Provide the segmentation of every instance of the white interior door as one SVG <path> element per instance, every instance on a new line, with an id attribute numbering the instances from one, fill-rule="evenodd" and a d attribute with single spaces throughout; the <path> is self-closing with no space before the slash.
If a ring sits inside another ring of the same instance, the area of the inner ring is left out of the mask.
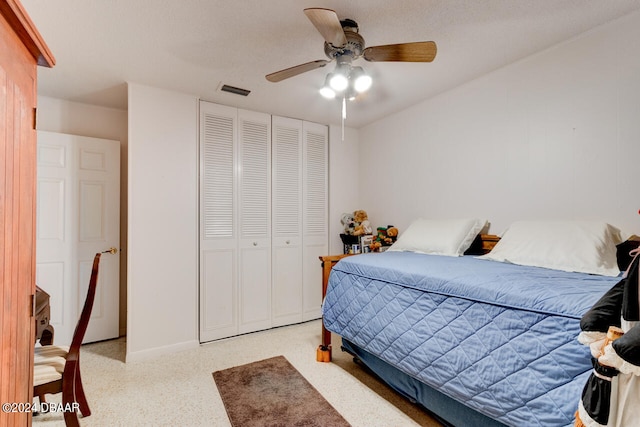
<path id="1" fill-rule="evenodd" d="M 272 120 L 272 233 L 272 248 L 273 268 L 272 291 L 273 299 L 272 312 L 274 327 L 302 321 L 303 285 L 302 234 L 302 139 L 303 121 L 294 119 L 274 116 Z"/>
<path id="2" fill-rule="evenodd" d="M 120 172 L 120 142 L 116 141 L 49 132 L 38 131 L 37 170 L 38 177 L 37 202 L 36 283 L 50 295 L 51 323 L 55 329 L 54 343 L 60 345 L 69 345 L 86 296 L 93 258 L 96 252 L 102 252 L 111 248 L 119 248 Z M 91 318 L 84 342 L 98 341 L 117 337 L 119 333 L 119 255 L 106 254 L 101 258 L 98 284 Z"/>
<path id="3" fill-rule="evenodd" d="M 205 342 L 238 334 L 238 317 L 237 266 L 238 262 L 237 231 L 237 183 L 238 179 L 237 156 L 237 109 L 202 101 L 200 107 L 200 341 Z"/>
<path id="4" fill-rule="evenodd" d="M 238 144 L 239 174 L 238 197 L 239 254 L 239 333 L 251 332 L 271 327 L 271 115 L 243 110 L 238 110 Z"/>
<path id="5" fill-rule="evenodd" d="M 328 126 L 304 121 L 303 129 L 303 216 L 303 321 L 321 318 L 322 292 L 317 280 L 321 270 L 317 259 L 324 254 L 328 253 Z"/>

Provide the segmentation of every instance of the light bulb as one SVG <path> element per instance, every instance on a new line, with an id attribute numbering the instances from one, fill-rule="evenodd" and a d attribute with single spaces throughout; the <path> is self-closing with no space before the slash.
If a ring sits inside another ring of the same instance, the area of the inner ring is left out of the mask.
<path id="1" fill-rule="evenodd" d="M 332 76 L 333 78 L 333 73 L 328 73 L 325 79 L 325 82 L 323 86 L 319 91 L 322 96 L 328 99 L 332 99 L 336 97 L 336 91 L 330 87 L 330 81 Z"/>
<path id="2" fill-rule="evenodd" d="M 357 92 L 361 93 L 366 91 L 371 87 L 372 83 L 372 79 L 370 76 L 366 75 L 362 75 L 357 78 L 354 83 L 354 88 Z"/>
<path id="3" fill-rule="evenodd" d="M 371 87 L 372 83 L 372 78 L 363 71 L 362 67 L 353 67 L 350 77 L 353 82 L 353 88 L 357 91 L 355 92 L 361 93 L 367 91 Z"/>
<path id="4" fill-rule="evenodd" d="M 353 101 L 356 99 L 357 93 L 354 89 L 353 87 L 349 87 L 345 94 L 345 96 L 349 101 Z"/>
<path id="5" fill-rule="evenodd" d="M 336 92 L 340 92 L 346 89 L 348 85 L 348 81 L 347 77 L 341 74 L 335 73 L 330 79 L 329 81 L 330 87 L 336 91 Z"/>
<path id="6" fill-rule="evenodd" d="M 336 92 L 330 87 L 325 85 L 319 91 L 322 96 L 328 99 L 332 99 L 336 97 Z"/>

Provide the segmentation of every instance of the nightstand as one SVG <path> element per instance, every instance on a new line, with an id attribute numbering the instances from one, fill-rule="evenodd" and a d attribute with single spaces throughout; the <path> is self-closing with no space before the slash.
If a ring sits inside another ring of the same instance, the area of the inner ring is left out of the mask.
<path id="1" fill-rule="evenodd" d="M 322 300 L 324 303 L 324 298 L 326 294 L 329 277 L 331 271 L 334 265 L 341 259 L 356 254 L 342 254 L 338 255 L 320 256 L 322 268 Z M 331 332 L 326 329 L 323 322 L 322 325 L 322 343 L 317 350 L 317 361 L 322 362 L 330 362 L 332 349 L 331 344 Z"/>

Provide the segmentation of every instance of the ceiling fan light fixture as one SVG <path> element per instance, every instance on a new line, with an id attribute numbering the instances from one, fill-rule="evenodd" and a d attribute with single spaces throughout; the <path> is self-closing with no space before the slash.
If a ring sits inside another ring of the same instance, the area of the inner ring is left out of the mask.
<path id="1" fill-rule="evenodd" d="M 344 141 L 344 121 L 346 117 L 346 110 L 347 100 L 351 101 L 356 99 L 360 93 L 366 92 L 372 85 L 372 77 L 366 73 L 361 66 L 352 66 L 353 61 L 362 58 L 370 62 L 430 62 L 434 60 L 437 50 L 436 42 L 428 41 L 390 44 L 366 47 L 364 39 L 359 33 L 359 26 L 353 19 L 339 19 L 337 13 L 333 10 L 325 8 L 305 8 L 304 13 L 324 39 L 324 52 L 329 60 L 317 60 L 301 64 L 265 75 L 266 79 L 271 82 L 278 82 L 312 70 L 324 67 L 335 60 L 336 64 L 335 69 L 326 75 L 324 85 L 319 91 L 322 96 L 328 99 L 340 99 L 342 103 L 342 137 Z"/>
<path id="2" fill-rule="evenodd" d="M 333 99 L 336 97 L 336 93 L 332 88 L 327 86 L 323 86 L 319 91 L 322 96 L 327 99 Z"/>
<path id="3" fill-rule="evenodd" d="M 371 87 L 372 83 L 372 77 L 365 73 L 363 68 L 359 66 L 352 68 L 350 78 L 353 82 L 353 87 L 357 93 L 362 93 L 367 91 Z"/>
<path id="4" fill-rule="evenodd" d="M 368 91 L 372 85 L 372 80 L 371 76 L 367 75 L 362 75 L 364 76 L 361 76 L 355 81 L 354 86 L 355 90 L 359 93 L 362 93 Z"/>
<path id="5" fill-rule="evenodd" d="M 350 101 L 354 101 L 356 98 L 358 94 L 358 93 L 353 87 L 349 87 L 345 94 L 346 99 Z"/>
<path id="6" fill-rule="evenodd" d="M 330 81 L 333 73 L 329 73 L 326 77 L 324 85 L 323 85 L 319 91 L 322 96 L 327 99 L 334 99 L 336 96 L 336 92 L 330 85 Z"/>
<path id="7" fill-rule="evenodd" d="M 349 81 L 346 75 L 338 72 L 330 74 L 329 83 L 330 87 L 337 92 L 341 92 L 345 90 L 348 86 Z"/>

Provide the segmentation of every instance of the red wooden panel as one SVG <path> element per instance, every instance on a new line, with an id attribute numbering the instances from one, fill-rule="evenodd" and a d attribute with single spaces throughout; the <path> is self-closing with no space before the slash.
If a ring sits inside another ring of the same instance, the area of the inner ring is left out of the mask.
<path id="1" fill-rule="evenodd" d="M 11 402 L 30 402 L 32 398 L 33 341 L 34 327 L 32 315 L 31 297 L 35 292 L 35 227 L 36 135 L 33 126 L 33 117 L 36 100 L 36 62 L 31 52 L 27 49 L 6 19 L 0 16 L 0 104 L 0 314 L 0 403 Z M 8 413 L 0 412 L 0 426 L 23 426 L 31 424 L 31 413 Z"/>

